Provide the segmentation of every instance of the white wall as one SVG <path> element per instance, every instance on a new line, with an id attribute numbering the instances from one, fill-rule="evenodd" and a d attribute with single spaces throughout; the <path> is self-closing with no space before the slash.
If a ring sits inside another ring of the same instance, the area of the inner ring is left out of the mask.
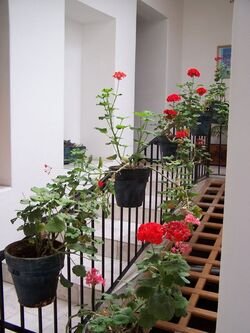
<path id="1" fill-rule="evenodd" d="M 99 121 L 98 118 L 103 111 L 102 108 L 97 106 L 96 95 L 105 87 L 111 87 L 115 84 L 112 75 L 115 70 L 115 19 L 88 6 L 76 0 L 66 0 L 65 43 L 65 114 L 64 131 L 65 139 L 73 142 L 80 143 L 86 146 L 89 153 L 95 156 L 108 156 L 113 154 L 111 146 L 105 145 L 105 138 L 94 127 L 103 127 L 107 124 Z"/>
<path id="2" fill-rule="evenodd" d="M 136 62 L 136 74 L 135 97 L 135 111 L 150 110 L 156 113 L 161 112 L 164 104 L 166 89 L 166 62 L 167 40 L 167 23 L 166 19 L 158 21 L 150 21 L 143 19 L 138 21 L 137 28 Z"/>
<path id="3" fill-rule="evenodd" d="M 218 315 L 217 328 L 217 333 L 233 333 L 237 332 L 248 333 L 250 329 L 249 316 L 250 294 L 250 280 L 249 247 L 250 223 L 249 217 L 250 197 L 249 193 L 250 183 L 249 171 L 250 169 L 250 156 L 248 152 L 249 142 L 248 134 L 250 121 L 249 108 L 250 68 L 248 65 L 250 57 L 250 27 L 249 23 L 250 5 L 250 0 L 242 0 L 234 3 L 233 35 L 232 44 L 233 48 L 232 61 L 232 69 L 230 99 L 230 110 L 228 140 L 227 172 L 226 185 L 225 210 L 224 216 L 222 252 Z"/>
<path id="4" fill-rule="evenodd" d="M 66 17 L 65 24 L 65 64 L 64 105 L 65 112 L 64 121 L 64 138 L 71 141 L 79 144 L 81 142 L 80 137 L 81 137 L 80 130 L 82 103 L 81 104 L 82 88 L 82 41 L 83 27 L 81 23 L 77 22 Z"/>
<path id="5" fill-rule="evenodd" d="M 0 139 L 1 144 L 0 151 L 0 188 L 2 184 L 5 186 L 11 184 L 11 173 L 10 138 L 10 80 L 9 47 L 9 31 L 8 8 L 8 0 L 2 0 L 0 3 L 0 74 Z"/>
<path id="6" fill-rule="evenodd" d="M 217 46 L 231 44 L 232 19 L 233 9 L 233 4 L 228 1 L 230 0 L 211 0 L 207 1 L 193 0 L 184 0 L 183 27 L 183 41 L 182 64 L 182 78 L 185 82 L 187 79 L 186 72 L 188 68 L 193 67 L 199 69 L 201 73 L 200 82 L 206 85 L 212 82 L 214 73 L 215 65 L 214 59 L 217 52 Z"/>
<path id="7" fill-rule="evenodd" d="M 64 3 L 60 0 L 41 0 L 37 1 L 31 0 L 9 0 L 10 32 L 10 69 L 11 121 L 11 148 L 12 170 L 12 187 L 8 192 L 0 190 L 0 215 L 1 231 L 0 246 L 1 250 L 7 243 L 23 236 L 16 232 L 16 226 L 12 226 L 9 221 L 15 214 L 19 201 L 31 186 L 38 186 L 48 181 L 48 175 L 44 173 L 43 168 L 44 163 L 51 165 L 54 172 L 61 170 L 63 159 L 63 106 L 64 64 Z"/>
<path id="8" fill-rule="evenodd" d="M 103 108 L 96 105 L 97 101 L 96 97 L 104 87 L 110 87 L 114 86 L 114 79 L 111 77 L 115 70 L 115 20 L 110 21 L 85 25 L 83 31 L 83 44 L 82 72 L 82 101 L 81 124 L 81 141 L 88 149 L 93 156 L 101 156 L 105 157 L 114 154 L 110 146 L 105 145 L 105 140 L 103 135 L 94 128 L 97 127 L 106 127 L 106 122 L 98 120 L 98 117 L 104 114 Z M 124 102 L 127 98 L 126 94 L 120 98 Z M 123 82 L 121 82 L 121 86 L 123 86 Z"/>
<path id="9" fill-rule="evenodd" d="M 183 0 L 174 0 L 176 1 L 168 0 L 143 0 L 143 2 L 157 11 L 163 15 L 167 18 L 167 40 L 166 65 L 166 78 L 165 76 L 166 84 L 166 95 L 175 91 L 176 89 L 176 83 L 180 82 L 181 78 L 181 72 L 182 52 L 182 32 L 183 10 Z"/>

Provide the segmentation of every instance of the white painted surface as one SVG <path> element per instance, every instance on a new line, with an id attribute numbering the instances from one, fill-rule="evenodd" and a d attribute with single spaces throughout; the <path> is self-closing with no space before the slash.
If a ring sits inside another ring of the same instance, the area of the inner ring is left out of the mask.
<path id="1" fill-rule="evenodd" d="M 86 146 L 89 153 L 95 156 L 108 156 L 113 154 L 110 146 L 106 146 L 104 138 L 95 128 L 96 126 L 101 127 L 107 125 L 97 119 L 103 110 L 95 104 L 97 103 L 96 97 L 102 88 L 113 86 L 114 82 L 112 75 L 115 69 L 115 19 L 76 0 L 66 0 L 66 6 L 65 45 L 65 110 L 64 133 L 65 139 L 79 144 L 80 143 Z M 96 142 L 100 143 L 97 146 Z"/>
<path id="2" fill-rule="evenodd" d="M 8 8 L 8 0 L 2 0 L 0 3 L 0 74 L 0 140 L 0 185 L 6 186 L 11 184 L 11 163 L 10 130 L 10 75 L 9 52 L 9 31 Z"/>
<path id="3" fill-rule="evenodd" d="M 9 221 L 15 214 L 19 200 L 23 197 L 23 193 L 27 194 L 31 186 L 39 186 L 48 181 L 48 175 L 44 173 L 43 168 L 45 162 L 53 167 L 52 177 L 57 171 L 62 169 L 63 153 L 63 106 L 64 64 L 64 3 L 60 0 L 44 0 L 40 1 L 26 0 L 9 0 L 10 24 L 10 69 L 11 121 L 11 147 L 12 169 L 12 189 L 6 192 L 0 192 L 0 216 L 1 230 L 0 245 L 1 249 L 8 243 L 23 235 L 16 232 L 16 226 L 12 226 Z"/>
<path id="4" fill-rule="evenodd" d="M 250 182 L 249 172 L 250 168 L 250 156 L 248 152 L 249 142 L 248 136 L 250 119 L 249 114 L 250 67 L 248 65 L 250 57 L 250 27 L 249 23 L 250 5 L 250 0 L 242 0 L 234 3 L 233 37 L 232 42 L 233 47 L 232 64 L 231 92 L 230 99 L 230 117 L 229 121 L 226 192 L 223 234 L 220 289 L 219 292 L 219 308 L 217 326 L 217 333 L 233 333 L 237 332 L 248 333 L 250 329 L 249 312 L 250 294 L 249 239 L 250 229 L 249 216 L 250 198 L 249 194 Z"/>
<path id="5" fill-rule="evenodd" d="M 193 67 L 199 69 L 201 73 L 200 82 L 206 85 L 212 82 L 214 73 L 215 65 L 214 59 L 217 52 L 217 46 L 222 45 L 227 45 L 231 44 L 232 19 L 233 9 L 233 4 L 228 1 L 230 0 L 211 0 L 207 1 L 193 0 L 184 0 L 183 27 L 183 41 L 182 64 L 182 78 L 185 82 L 187 79 L 186 72 L 188 68 Z"/>
<path id="6" fill-rule="evenodd" d="M 82 65 L 82 33 L 83 25 L 66 17 L 65 26 L 65 65 L 64 104 L 65 113 L 64 120 L 64 138 L 78 144 L 81 143 L 80 139 L 81 135 L 80 132 L 81 128 L 80 125 L 82 105 L 81 103 L 82 89 L 82 71 L 81 73 Z"/>

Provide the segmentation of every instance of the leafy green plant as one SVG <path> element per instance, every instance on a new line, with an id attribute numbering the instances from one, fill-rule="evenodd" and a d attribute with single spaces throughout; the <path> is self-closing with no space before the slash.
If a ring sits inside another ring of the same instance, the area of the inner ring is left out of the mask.
<path id="1" fill-rule="evenodd" d="M 76 157 L 73 169 L 69 170 L 66 175 L 59 175 L 44 187 L 33 187 L 31 196 L 26 199 L 22 199 L 20 203 L 26 206 L 17 212 L 17 216 L 11 220 L 12 223 L 19 222 L 18 230 L 23 232 L 29 244 L 32 244 L 35 250 L 33 254 L 34 257 L 46 256 L 60 251 L 64 252 L 69 251 L 72 253 L 83 253 L 92 259 L 96 251 L 95 242 L 91 236 L 92 230 L 89 222 L 97 218 L 97 213 L 100 208 L 104 209 L 104 212 L 108 213 L 108 209 L 106 193 L 106 189 L 99 185 L 99 180 L 103 175 L 101 158 L 98 167 L 92 163 L 92 158 L 87 156 L 85 152 L 76 151 L 72 154 Z M 72 270 L 78 275 L 85 276 L 85 270 L 83 266 L 77 265 Z M 54 246 L 56 240 L 62 242 L 59 248 Z"/>
<path id="2" fill-rule="evenodd" d="M 98 103 L 97 105 L 103 107 L 104 113 L 99 119 L 105 121 L 106 127 L 96 127 L 96 129 L 107 137 L 106 145 L 111 145 L 113 148 L 114 154 L 106 158 L 111 160 L 115 160 L 121 165 L 128 167 L 135 167 L 139 165 L 139 163 L 144 157 L 142 153 L 147 144 L 148 137 L 151 133 L 149 130 L 149 126 L 154 117 L 152 112 L 147 110 L 139 112 L 134 112 L 135 116 L 139 119 L 137 128 L 126 123 L 127 117 L 124 117 L 118 114 L 118 110 L 116 106 L 117 97 L 123 96 L 119 91 L 119 81 L 126 77 L 126 74 L 122 72 L 115 72 L 113 76 L 117 81 L 117 86 L 115 91 L 113 88 L 104 88 L 97 97 Z M 123 135 L 125 130 L 133 130 L 136 145 L 136 149 L 134 153 L 130 155 L 125 154 L 128 147 L 124 142 Z"/>
<path id="3" fill-rule="evenodd" d="M 228 89 L 224 80 L 226 68 L 222 61 L 222 57 L 216 57 L 215 59 L 216 63 L 216 67 L 214 77 L 214 82 L 209 86 L 208 93 L 206 97 L 206 105 L 209 110 L 212 114 L 214 122 L 223 127 L 224 130 L 227 129 L 228 124 L 229 108 L 229 103 L 227 100 L 226 95 L 227 89 Z"/>

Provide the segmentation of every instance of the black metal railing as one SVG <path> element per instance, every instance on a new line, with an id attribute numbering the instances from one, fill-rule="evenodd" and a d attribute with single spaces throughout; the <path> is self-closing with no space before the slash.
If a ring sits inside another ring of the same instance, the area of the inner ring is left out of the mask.
<path id="1" fill-rule="evenodd" d="M 162 167 L 159 145 L 151 142 L 145 149 L 145 155 L 147 158 L 147 162 L 152 167 L 146 191 L 145 199 L 141 207 L 133 208 L 122 208 L 115 205 L 115 198 L 112 194 L 111 201 L 111 212 L 108 218 L 101 212 L 99 221 L 92 221 L 92 237 L 101 241 L 98 250 L 97 257 L 99 261 L 88 260 L 81 255 L 79 256 L 66 255 L 64 273 L 68 279 L 75 285 L 64 292 L 65 304 L 58 297 L 52 305 L 32 311 L 33 324 L 36 323 L 35 329 L 25 318 L 30 315 L 30 309 L 19 306 L 19 319 L 11 323 L 8 320 L 9 317 L 5 305 L 5 301 L 8 297 L 8 292 L 5 292 L 4 288 L 2 267 L 4 267 L 4 251 L 1 252 L 0 277 L 0 333 L 4 333 L 6 329 L 15 332 L 34 333 L 41 332 L 59 333 L 64 332 L 67 322 L 70 328 L 74 328 L 75 322 L 71 317 L 79 308 L 89 304 L 94 310 L 96 302 L 102 292 L 111 293 L 123 279 L 126 274 L 147 245 L 137 241 L 136 232 L 140 224 L 150 221 L 161 221 L 162 212 L 160 206 L 163 201 L 163 192 L 166 186 L 173 186 L 164 182 L 165 176 L 172 177 L 171 173 L 164 173 Z M 105 287 L 103 286 L 99 289 L 88 288 L 85 283 L 83 278 L 75 280 L 71 273 L 71 267 L 72 261 L 85 265 L 87 269 L 95 267 L 100 271 L 106 281 Z M 200 164 L 195 167 L 192 177 L 195 182 L 199 179 L 204 178 L 207 174 L 205 165 Z M 180 170 L 183 174 L 186 170 Z M 17 299 L 13 302 L 17 303 Z M 59 292 L 61 295 L 61 288 Z"/>

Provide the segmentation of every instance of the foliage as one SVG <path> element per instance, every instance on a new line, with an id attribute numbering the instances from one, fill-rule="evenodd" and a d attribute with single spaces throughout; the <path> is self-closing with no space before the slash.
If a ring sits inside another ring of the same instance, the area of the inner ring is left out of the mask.
<path id="1" fill-rule="evenodd" d="M 31 190 L 32 194 L 29 198 L 21 200 L 21 204 L 26 206 L 17 212 L 17 216 L 10 222 L 23 221 L 17 229 L 22 231 L 31 244 L 35 245 L 37 257 L 44 256 L 60 251 L 69 251 L 73 253 L 77 253 L 81 252 L 92 258 L 96 252 L 95 243 L 91 234 L 93 230 L 90 225 L 91 220 L 96 219 L 99 208 L 103 208 L 107 215 L 108 211 L 106 193 L 106 189 L 101 189 L 98 185 L 98 181 L 102 176 L 102 162 L 100 159 L 98 167 L 92 163 L 92 157 L 88 157 L 85 152 L 75 151 L 73 154 L 76 158 L 73 170 L 68 171 L 66 175 L 59 175 L 51 182 L 44 187 L 39 188 L 34 186 Z M 78 265 L 73 268 L 76 275 L 85 276 L 85 268 Z M 57 239 L 62 243 L 61 248 L 54 248 L 54 241 Z M 62 282 L 67 283 L 62 277 Z"/>
<path id="2" fill-rule="evenodd" d="M 107 127 L 96 127 L 96 129 L 108 138 L 106 145 L 111 145 L 113 148 L 114 154 L 108 157 L 108 159 L 117 161 L 120 165 L 125 165 L 131 167 L 136 167 L 143 158 L 142 152 L 145 146 L 146 147 L 149 134 L 151 133 L 148 128 L 153 119 L 153 113 L 147 110 L 133 113 L 138 119 L 139 127 L 134 127 L 126 123 L 127 118 L 117 114 L 118 110 L 116 106 L 117 98 L 123 95 L 119 91 L 119 84 L 120 80 L 127 76 L 124 72 L 116 72 L 113 76 L 117 81 L 117 86 L 115 91 L 113 88 L 104 88 L 97 97 L 98 101 L 98 105 L 103 107 L 104 114 L 98 118 L 105 121 Z M 136 151 L 130 156 L 125 153 L 128 147 L 123 141 L 124 130 L 133 130 L 136 144 Z M 121 73 L 123 75 L 118 77 L 117 73 Z"/>
<path id="3" fill-rule="evenodd" d="M 226 97 L 227 88 L 228 89 L 224 80 L 226 68 L 222 61 L 222 57 L 216 57 L 215 59 L 216 63 L 216 67 L 214 77 L 214 82 L 209 86 L 208 93 L 206 97 L 207 108 L 212 112 L 213 116 L 213 120 L 225 129 L 226 129 L 228 124 L 229 108 L 229 104 Z"/>

